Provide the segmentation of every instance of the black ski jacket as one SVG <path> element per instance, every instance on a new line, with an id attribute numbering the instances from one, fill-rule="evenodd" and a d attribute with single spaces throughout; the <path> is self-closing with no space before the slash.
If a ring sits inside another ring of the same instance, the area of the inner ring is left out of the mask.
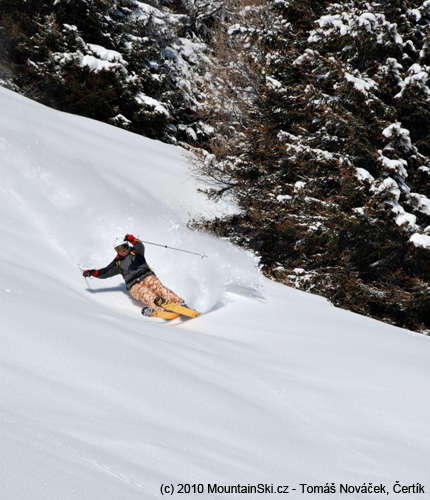
<path id="1" fill-rule="evenodd" d="M 116 275 L 121 274 L 125 282 L 128 289 L 148 276 L 155 274 L 148 265 L 145 258 L 145 248 L 142 242 L 138 241 L 133 247 L 129 249 L 125 257 L 117 256 L 109 265 L 104 268 L 98 270 L 97 278 L 103 279 L 112 277 Z"/>

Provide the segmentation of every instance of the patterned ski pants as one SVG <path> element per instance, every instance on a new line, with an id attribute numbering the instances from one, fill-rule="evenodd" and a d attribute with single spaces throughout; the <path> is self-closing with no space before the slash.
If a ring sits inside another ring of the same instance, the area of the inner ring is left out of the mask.
<path id="1" fill-rule="evenodd" d="M 140 282 L 132 286 L 129 291 L 133 298 L 142 302 L 154 309 L 161 310 L 162 308 L 154 304 L 154 300 L 158 297 L 161 297 L 178 304 L 184 302 L 184 300 L 162 284 L 160 280 L 154 275 L 150 275 Z"/>

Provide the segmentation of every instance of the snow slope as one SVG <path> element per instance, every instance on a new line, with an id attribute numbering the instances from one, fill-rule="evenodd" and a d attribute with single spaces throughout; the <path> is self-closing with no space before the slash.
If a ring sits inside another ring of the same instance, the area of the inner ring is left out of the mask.
<path id="1" fill-rule="evenodd" d="M 419 483 L 425 487 L 419 498 L 430 498 L 428 460 L 430 445 L 429 338 L 336 309 L 323 299 L 270 282 L 260 277 L 253 257 L 225 242 L 185 229 L 188 218 L 231 208 L 211 206 L 197 191 L 197 182 L 191 177 L 181 150 L 93 121 L 51 110 L 4 89 L 0 89 L 0 236 L 2 255 L 0 262 L 0 500 L 138 500 L 162 497 L 161 485 L 173 485 L 175 498 L 272 498 L 278 485 L 290 486 L 289 498 L 315 498 L 316 486 L 332 486 L 335 491 L 329 498 L 380 498 L 379 493 L 359 494 L 341 492 L 341 484 L 358 486 L 382 484 L 395 498 L 410 498 L 415 495 L 394 494 L 401 486 Z M 104 267 L 113 257 L 112 240 L 128 232 L 147 240 L 204 253 L 204 258 L 147 245 L 147 258 L 163 282 L 205 314 L 194 320 L 175 320 L 170 323 L 140 316 L 140 306 L 130 298 L 120 278 L 84 280 L 78 267 Z M 199 493 L 179 494 L 178 484 L 201 484 Z M 259 483 L 269 485 L 265 493 L 252 492 Z M 234 494 L 240 484 L 249 492 Z"/>

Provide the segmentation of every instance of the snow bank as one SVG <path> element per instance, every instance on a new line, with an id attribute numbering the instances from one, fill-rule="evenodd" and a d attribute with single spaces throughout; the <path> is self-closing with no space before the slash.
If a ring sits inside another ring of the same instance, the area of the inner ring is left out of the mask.
<path id="1" fill-rule="evenodd" d="M 330 498 L 345 498 L 340 485 L 382 484 L 392 495 L 397 481 L 404 485 L 422 483 L 427 490 L 419 498 L 429 498 L 427 457 L 430 444 L 430 432 L 424 415 L 430 414 L 428 387 L 430 346 L 428 338 L 337 309 L 323 299 L 260 278 L 254 257 L 221 240 L 187 230 L 187 218 L 202 213 L 208 216 L 229 208 L 211 205 L 197 192 L 198 182 L 190 176 L 181 150 L 96 122 L 48 109 L 0 88 L 1 219 L 0 312 L 2 319 L 0 361 L 0 499 L 5 500 L 141 500 L 161 497 L 162 484 L 178 489 L 178 484 L 202 484 L 200 498 L 273 498 L 270 488 L 257 495 L 250 490 L 258 485 L 289 486 L 290 498 L 314 498 L 317 486 L 334 485 Z M 163 281 L 206 314 L 194 320 L 149 320 L 140 316 L 140 306 L 129 297 L 121 280 L 84 280 L 77 264 L 98 268 L 112 260 L 112 239 L 129 231 L 144 239 L 207 253 L 206 259 L 147 245 L 147 258 Z M 231 496 L 225 491 L 240 484 L 250 492 Z M 368 493 L 365 498 L 380 498 L 380 494 Z"/>

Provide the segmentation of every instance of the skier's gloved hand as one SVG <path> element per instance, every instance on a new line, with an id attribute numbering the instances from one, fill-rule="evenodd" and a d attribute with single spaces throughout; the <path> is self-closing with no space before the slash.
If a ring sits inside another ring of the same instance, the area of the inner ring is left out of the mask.
<path id="1" fill-rule="evenodd" d="M 98 270 L 93 269 L 91 270 L 86 270 L 83 272 L 83 276 L 87 278 L 88 277 L 92 277 L 92 276 L 96 277 L 98 274 Z"/>
<path id="2" fill-rule="evenodd" d="M 133 245 L 135 245 L 138 241 L 138 239 L 134 236 L 130 234 L 126 234 L 124 238 L 124 239 Z"/>

